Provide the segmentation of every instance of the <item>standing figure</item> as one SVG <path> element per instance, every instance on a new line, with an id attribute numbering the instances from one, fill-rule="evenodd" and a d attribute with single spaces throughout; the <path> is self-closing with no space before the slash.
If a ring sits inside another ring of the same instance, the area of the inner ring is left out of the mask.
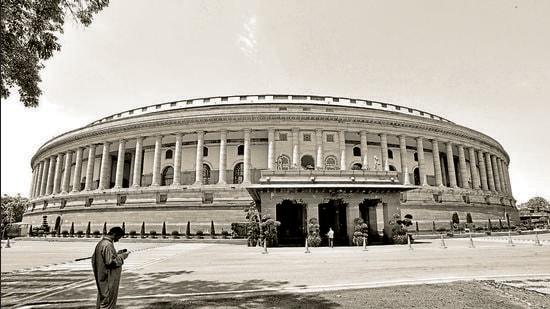
<path id="1" fill-rule="evenodd" d="M 329 243 L 329 247 L 332 248 L 333 248 L 334 234 L 334 232 L 330 226 L 329 230 L 326 235 L 328 236 Z"/>
<path id="2" fill-rule="evenodd" d="M 125 249 L 117 252 L 114 246 L 114 242 L 118 242 L 120 238 L 124 237 L 125 232 L 119 227 L 112 227 L 109 231 L 98 243 L 92 256 L 92 266 L 98 292 L 96 308 L 115 308 L 117 299 L 122 267 L 124 261 L 128 256 L 129 252 Z"/>

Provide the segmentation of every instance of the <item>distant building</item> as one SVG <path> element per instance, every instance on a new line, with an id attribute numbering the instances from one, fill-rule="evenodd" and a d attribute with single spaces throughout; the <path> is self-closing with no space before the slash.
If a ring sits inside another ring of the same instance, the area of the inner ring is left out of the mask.
<path id="1" fill-rule="evenodd" d="M 489 219 L 504 219 L 507 213 L 513 223 L 520 223 L 508 174 L 509 156 L 498 142 L 486 135 L 427 112 L 396 105 L 359 99 L 300 95 L 244 95 L 193 99 L 164 103 L 120 112 L 51 139 L 38 149 L 31 162 L 32 170 L 31 204 L 22 221 L 37 226 L 45 219 L 53 228 L 84 230 L 90 221 L 93 230 L 102 230 L 105 222 L 108 226 L 125 224 L 126 231 L 137 230 L 145 222 L 147 230 L 159 231 L 164 222 L 168 231 L 177 230 L 183 232 L 189 220 L 192 231 L 208 231 L 213 220 L 217 232 L 230 229 L 232 223 L 245 221 L 243 209 L 255 201 L 263 214 L 270 214 L 280 221 L 279 240 L 282 245 L 303 243 L 308 218 L 318 217 L 322 235 L 332 226 L 337 240 L 350 243 L 354 218 L 361 217 L 368 223 L 371 237 L 391 234 L 389 222 L 396 215 L 412 214 L 420 229 L 432 229 L 434 224 L 448 227 L 453 212 L 457 212 L 463 221 L 469 212 L 476 224 L 481 225 Z"/>

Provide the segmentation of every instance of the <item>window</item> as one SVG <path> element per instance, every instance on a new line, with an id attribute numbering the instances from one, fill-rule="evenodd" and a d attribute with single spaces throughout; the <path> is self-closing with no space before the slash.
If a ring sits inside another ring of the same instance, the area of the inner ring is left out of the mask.
<path id="1" fill-rule="evenodd" d="M 416 161 L 417 163 L 418 159 L 418 154 L 416 151 L 414 154 L 414 161 Z"/>
<path id="2" fill-rule="evenodd" d="M 284 155 L 280 155 L 277 159 L 276 164 L 277 162 L 277 170 L 289 170 L 290 166 L 290 159 L 288 156 Z"/>
<path id="3" fill-rule="evenodd" d="M 304 133 L 303 136 L 303 141 L 311 141 L 311 134 L 307 133 Z"/>
<path id="4" fill-rule="evenodd" d="M 328 170 L 338 170 L 337 161 L 336 157 L 332 156 L 330 156 L 325 159 L 325 169 Z"/>
<path id="5" fill-rule="evenodd" d="M 361 151 L 360 147 L 356 146 L 353 149 L 353 156 L 360 157 L 361 155 Z"/>
<path id="6" fill-rule="evenodd" d="M 174 171 L 173 167 L 169 166 L 168 165 L 163 171 L 161 175 L 161 186 L 168 186 L 172 184 L 173 182 L 174 175 Z"/>
<path id="7" fill-rule="evenodd" d="M 244 155 L 244 145 L 239 145 L 237 148 L 237 155 Z"/>
<path id="8" fill-rule="evenodd" d="M 203 157 L 207 157 L 208 155 L 208 147 L 203 147 Z"/>
<path id="9" fill-rule="evenodd" d="M 395 167 L 396 166 L 390 165 L 389 166 L 389 171 L 397 171 Z"/>
<path id="10" fill-rule="evenodd" d="M 279 107 L 279 111 L 286 111 L 287 109 L 287 107 Z"/>
<path id="11" fill-rule="evenodd" d="M 166 151 L 165 155 L 165 159 L 172 159 L 173 157 L 173 151 L 170 149 Z"/>
<path id="12" fill-rule="evenodd" d="M 388 150 L 388 157 L 389 159 L 393 159 L 393 151 L 389 149 Z"/>
<path id="13" fill-rule="evenodd" d="M 354 163 L 351 168 L 351 170 L 361 170 L 362 168 L 362 164 L 358 163 Z"/>
<path id="14" fill-rule="evenodd" d="M 233 183 L 235 184 L 239 184 L 243 182 L 244 165 L 241 161 L 240 163 L 236 164 L 233 171 Z"/>
<path id="15" fill-rule="evenodd" d="M 326 137 L 326 141 L 329 142 L 334 142 L 334 134 L 327 134 Z"/>
<path id="16" fill-rule="evenodd" d="M 279 133 L 279 141 L 287 141 L 288 135 L 287 133 Z"/>
<path id="17" fill-rule="evenodd" d="M 209 165 L 207 164 L 203 164 L 202 175 L 202 183 L 205 184 L 210 184 L 211 176 L 211 169 Z"/>
<path id="18" fill-rule="evenodd" d="M 307 170 L 313 170 L 315 169 L 315 165 L 313 157 L 310 155 L 304 155 L 301 159 L 301 167 Z"/>

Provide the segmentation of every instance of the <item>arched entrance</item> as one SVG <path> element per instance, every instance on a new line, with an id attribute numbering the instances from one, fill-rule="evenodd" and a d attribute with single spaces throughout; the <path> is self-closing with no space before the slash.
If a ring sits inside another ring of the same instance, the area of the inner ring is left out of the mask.
<path id="1" fill-rule="evenodd" d="M 334 230 L 334 245 L 349 245 L 349 237 L 347 234 L 347 217 L 346 213 L 347 203 L 345 203 L 343 199 L 330 199 L 323 203 L 319 204 L 318 211 L 320 229 L 320 233 L 323 237 L 327 233 L 330 227 Z M 323 238 L 323 243 L 327 242 L 326 237 Z"/>
<path id="2" fill-rule="evenodd" d="M 276 205 L 276 220 L 282 223 L 278 228 L 277 232 L 279 245 L 287 246 L 303 246 L 305 237 L 307 213 L 307 205 L 299 203 L 295 200 L 283 200 L 282 202 Z"/>
<path id="3" fill-rule="evenodd" d="M 313 157 L 310 155 L 304 155 L 301 159 L 301 167 L 308 170 L 313 170 L 315 166 L 315 163 Z"/>

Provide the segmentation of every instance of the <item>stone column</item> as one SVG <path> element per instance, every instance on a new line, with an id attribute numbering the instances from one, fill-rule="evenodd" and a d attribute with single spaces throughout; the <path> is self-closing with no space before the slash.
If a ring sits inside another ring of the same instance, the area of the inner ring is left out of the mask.
<path id="1" fill-rule="evenodd" d="M 40 161 L 39 166 L 39 173 L 37 178 L 37 184 L 35 188 L 34 196 L 36 197 L 41 195 L 42 179 L 44 171 L 44 161 Z"/>
<path id="2" fill-rule="evenodd" d="M 417 144 L 418 164 L 420 181 L 421 185 L 425 186 L 428 185 L 427 182 L 427 178 L 425 164 L 425 160 L 423 146 L 423 138 L 421 137 L 417 137 L 416 140 Z"/>
<path id="3" fill-rule="evenodd" d="M 34 189 L 36 184 L 36 180 L 38 172 L 38 164 L 36 164 L 32 169 L 32 178 L 30 187 L 29 192 L 29 198 L 33 198 L 34 196 Z"/>
<path id="4" fill-rule="evenodd" d="M 501 180 L 501 184 L 502 192 L 504 193 L 508 193 L 507 187 L 507 182 L 504 174 L 503 161 L 499 158 L 497 159 L 499 166 L 498 164 L 499 170 L 499 175 Z"/>
<path id="5" fill-rule="evenodd" d="M 380 136 L 381 148 L 381 162 L 384 171 L 388 171 L 389 170 L 388 165 L 388 155 L 387 138 L 387 134 L 385 133 L 380 133 L 379 136 Z"/>
<path id="6" fill-rule="evenodd" d="M 469 188 L 467 167 L 466 164 L 465 154 L 463 145 L 457 145 L 459 158 L 460 177 L 461 183 L 461 187 L 464 188 Z"/>
<path id="7" fill-rule="evenodd" d="M 125 146 L 126 142 L 123 138 L 119 140 L 117 159 L 116 173 L 115 180 L 115 184 L 114 189 L 118 189 L 122 188 L 123 184 L 124 168 L 125 150 Z"/>
<path id="8" fill-rule="evenodd" d="M 316 129 L 316 163 L 317 169 L 322 169 L 324 168 L 324 164 L 323 137 L 323 133 L 322 129 L 317 128 L 319 129 Z"/>
<path id="9" fill-rule="evenodd" d="M 484 156 L 484 152 L 482 150 L 478 150 L 478 159 L 480 175 L 481 187 L 483 191 L 487 191 L 489 190 L 488 183 L 487 170 L 485 164 Z"/>
<path id="10" fill-rule="evenodd" d="M 62 175 L 62 172 L 64 155 L 63 153 L 59 153 L 56 157 L 56 161 L 54 175 L 53 188 L 52 193 L 55 194 L 60 193 L 60 187 Z"/>
<path id="11" fill-rule="evenodd" d="M 42 196 L 46 195 L 47 181 L 48 176 L 49 166 L 50 159 L 48 158 L 41 161 L 44 163 L 43 168 L 42 176 L 41 181 L 40 196 Z"/>
<path id="12" fill-rule="evenodd" d="M 495 191 L 496 189 L 495 184 L 495 180 L 493 172 L 492 164 L 491 160 L 491 156 L 487 151 L 485 154 L 485 164 L 486 164 L 488 180 L 489 188 L 490 191 Z"/>
<path id="13" fill-rule="evenodd" d="M 504 192 L 504 188 L 502 176 L 502 171 L 500 168 L 500 160 L 498 157 L 494 156 L 490 159 L 493 161 L 493 168 L 495 175 L 495 179 L 496 183 L 495 183 L 498 192 Z"/>
<path id="14" fill-rule="evenodd" d="M 89 145 L 88 160 L 87 164 L 86 175 L 85 190 L 90 191 L 88 190 L 92 190 L 93 186 L 94 162 L 95 164 L 95 153 L 96 145 Z"/>
<path id="15" fill-rule="evenodd" d="M 504 170 L 503 170 L 505 177 L 507 181 L 507 182 L 508 191 L 510 195 L 511 197 L 513 193 L 512 190 L 509 174 L 509 168 L 507 163 L 504 163 Z"/>
<path id="16" fill-rule="evenodd" d="M 155 145 L 153 163 L 153 173 L 151 186 L 159 186 L 161 182 L 161 164 L 162 144 L 162 140 L 163 136 L 161 135 L 156 135 L 155 138 Z M 202 152 L 202 147 L 201 150 Z"/>
<path id="17" fill-rule="evenodd" d="M 300 167 L 299 156 L 299 129 L 297 128 L 292 128 L 292 141 L 293 145 L 292 154 L 292 167 L 297 169 Z"/>
<path id="18" fill-rule="evenodd" d="M 132 186 L 135 187 L 140 187 L 141 183 L 142 165 L 143 148 L 143 144 L 144 138 L 142 137 L 137 137 L 136 139 L 135 156 L 134 162 L 133 179 Z"/>
<path id="19" fill-rule="evenodd" d="M 275 132 L 274 128 L 268 128 L 268 145 L 267 164 L 268 170 L 272 170 L 276 169 L 275 164 L 275 157 L 274 159 L 275 152 L 274 154 L 275 148 L 274 150 L 275 144 Z"/>
<path id="20" fill-rule="evenodd" d="M 82 147 L 78 147 L 76 153 L 75 169 L 73 177 L 73 185 L 72 192 L 79 192 L 81 187 L 80 188 L 81 178 L 81 173 L 83 157 L 83 153 L 84 149 Z"/>
<path id="21" fill-rule="evenodd" d="M 110 146 L 110 142 L 104 142 L 103 147 L 101 163 L 100 168 L 100 175 L 98 189 L 100 190 L 109 189 L 110 187 L 110 166 L 111 168 L 109 150 Z"/>
<path id="22" fill-rule="evenodd" d="M 176 186 L 181 184 L 181 175 L 182 153 L 182 142 L 183 134 L 181 133 L 176 133 L 175 151 L 174 164 L 174 176 L 172 185 Z M 220 168 L 220 178 L 221 176 L 221 166 Z M 221 154 L 221 149 L 220 152 Z"/>
<path id="23" fill-rule="evenodd" d="M 346 164 L 347 166 L 346 159 L 346 154 L 345 135 L 345 131 L 343 130 L 339 130 L 339 138 L 340 158 L 340 170 L 346 170 Z"/>
<path id="24" fill-rule="evenodd" d="M 200 130 L 198 131 L 197 132 L 197 147 L 196 152 L 195 173 L 195 181 L 194 185 L 201 185 L 202 183 L 202 174 L 203 154 L 204 140 L 204 136 L 205 132 L 201 130 Z"/>
<path id="25" fill-rule="evenodd" d="M 250 184 L 251 182 L 251 149 L 251 129 L 244 129 L 244 145 L 243 172 L 243 184 Z"/>
<path id="26" fill-rule="evenodd" d="M 62 179 L 61 187 L 62 193 L 66 193 L 69 192 L 70 177 L 71 173 L 71 168 L 73 151 L 69 150 L 68 150 L 65 155 L 65 165 L 63 174 Z"/>
<path id="27" fill-rule="evenodd" d="M 454 164 L 454 160 L 452 146 L 452 142 L 448 141 L 446 144 L 447 164 L 448 168 L 449 180 L 450 187 L 457 187 L 457 181 Z"/>
<path id="28" fill-rule="evenodd" d="M 53 193 L 54 181 L 55 172 L 56 168 L 56 157 L 55 155 L 50 157 L 50 160 L 48 174 L 46 192 L 46 194 L 49 195 Z"/>
<path id="29" fill-rule="evenodd" d="M 361 130 L 360 133 L 360 144 L 362 160 L 362 168 L 363 170 L 367 170 L 369 169 L 368 158 L 368 132 L 365 130 Z"/>
<path id="30" fill-rule="evenodd" d="M 433 162 L 434 165 L 435 183 L 436 186 L 443 186 L 442 172 L 441 167 L 440 157 L 439 150 L 439 142 L 436 138 L 431 141 L 432 142 Z"/>
<path id="31" fill-rule="evenodd" d="M 473 189 L 475 190 L 479 190 L 480 188 L 480 177 L 476 167 L 477 163 L 477 161 L 475 151 L 473 147 L 469 147 L 468 150 L 469 154 L 470 168 L 470 173 L 471 173 Z"/>
<path id="32" fill-rule="evenodd" d="M 222 130 L 220 133 L 220 141 L 219 164 L 219 175 L 218 184 L 222 185 L 226 184 L 227 157 L 227 130 Z M 272 136 L 268 136 L 268 148 L 272 147 L 268 151 L 268 161 L 271 163 L 267 165 L 271 170 L 273 163 L 273 149 L 272 149 L 274 141 Z M 269 158 L 269 157 L 271 156 L 271 162 Z M 274 132 L 270 132 L 273 134 L 274 136 Z"/>

